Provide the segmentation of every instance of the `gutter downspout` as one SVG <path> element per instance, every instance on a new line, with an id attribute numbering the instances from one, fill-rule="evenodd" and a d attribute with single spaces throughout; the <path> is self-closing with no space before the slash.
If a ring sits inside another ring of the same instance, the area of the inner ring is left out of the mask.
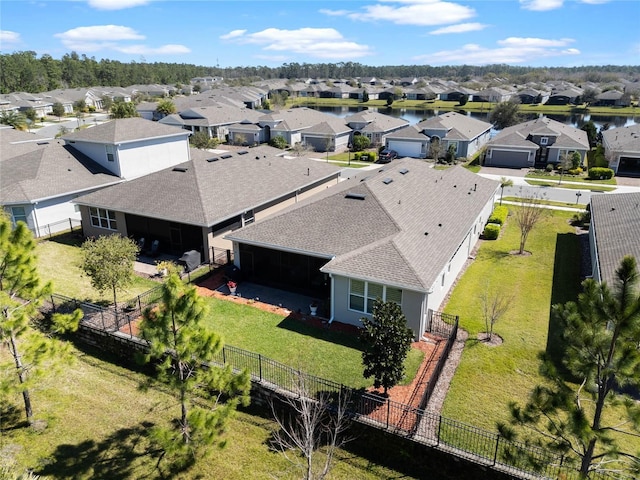
<path id="1" fill-rule="evenodd" d="M 331 293 L 330 297 L 331 301 L 331 309 L 329 321 L 328 323 L 330 324 L 334 321 L 335 317 L 335 284 L 333 276 L 330 272 L 329 277 L 331 281 L 331 285 L 330 289 Z"/>

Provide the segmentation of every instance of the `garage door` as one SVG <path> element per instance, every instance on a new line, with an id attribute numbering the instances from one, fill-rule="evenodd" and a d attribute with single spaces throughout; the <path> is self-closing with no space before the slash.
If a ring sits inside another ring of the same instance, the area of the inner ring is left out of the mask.
<path id="1" fill-rule="evenodd" d="M 405 142 L 389 140 L 388 144 L 390 149 L 398 152 L 399 157 L 406 157 L 421 158 L 421 143 L 417 142 Z"/>
<path id="2" fill-rule="evenodd" d="M 640 158 L 628 157 L 621 157 L 617 172 L 617 175 L 626 176 L 640 176 Z"/>
<path id="3" fill-rule="evenodd" d="M 492 152 L 491 158 L 486 157 L 485 161 L 485 165 L 490 166 L 495 166 L 517 168 L 524 168 L 529 167 L 528 159 L 529 155 L 528 152 L 500 151 L 494 150 Z"/>

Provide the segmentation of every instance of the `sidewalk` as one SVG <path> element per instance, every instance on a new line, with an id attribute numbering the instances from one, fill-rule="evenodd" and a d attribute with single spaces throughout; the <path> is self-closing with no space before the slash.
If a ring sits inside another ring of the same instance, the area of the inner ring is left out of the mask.
<path id="1" fill-rule="evenodd" d="M 557 188 L 562 188 L 563 185 L 577 185 L 582 187 L 586 190 L 596 190 L 600 188 L 608 189 L 613 188 L 615 193 L 623 193 L 636 192 L 640 191 L 640 179 L 635 179 L 623 177 L 616 177 L 617 181 L 623 178 L 626 185 L 620 184 L 615 185 L 579 182 L 568 181 L 564 179 L 562 181 L 553 179 L 529 179 L 534 180 L 545 181 L 558 184 Z M 510 176 L 491 173 L 483 173 L 484 167 L 478 174 L 483 177 L 499 181 L 503 178 L 507 178 L 513 181 L 513 186 L 536 186 L 526 183 L 528 179 L 521 175 Z M 636 183 L 636 180 L 638 185 L 628 185 L 632 183 Z"/>

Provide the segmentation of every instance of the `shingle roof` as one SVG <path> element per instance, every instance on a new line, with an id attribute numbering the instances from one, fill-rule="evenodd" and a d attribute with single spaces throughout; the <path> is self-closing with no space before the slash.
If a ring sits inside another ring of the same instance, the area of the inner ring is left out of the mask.
<path id="1" fill-rule="evenodd" d="M 546 136 L 552 135 L 558 137 L 553 147 L 562 147 L 589 150 L 589 144 L 586 132 L 576 128 L 551 119 L 547 117 L 541 117 L 533 120 L 508 127 L 502 130 L 492 139 L 488 143 L 489 146 L 498 145 L 505 145 L 505 141 L 515 133 L 526 139 L 531 134 Z"/>
<path id="2" fill-rule="evenodd" d="M 16 130 L 12 127 L 4 126 L 0 126 L 0 161 L 29 152 L 40 149 L 54 139 L 52 138 L 46 138 L 32 133 Z"/>
<path id="3" fill-rule="evenodd" d="M 30 203 L 46 199 L 85 191 L 122 181 L 85 156 L 74 149 L 64 145 L 58 139 L 35 150 L 7 159 L 3 159 L 0 163 L 0 202 L 4 204 L 13 203 Z"/>
<path id="4" fill-rule="evenodd" d="M 471 140 L 490 130 L 492 125 L 486 122 L 454 112 L 448 112 L 418 123 L 415 127 L 420 131 L 431 129 L 443 129 L 449 131 L 455 128 L 455 139 Z M 448 138 L 449 134 L 448 135 L 444 138 Z"/>
<path id="5" fill-rule="evenodd" d="M 426 292 L 435 282 L 439 273 L 451 258 L 474 224 L 476 217 L 497 191 L 499 183 L 475 175 L 459 166 L 439 172 L 422 161 L 410 158 L 397 161 L 362 181 L 358 177 L 348 180 L 281 213 L 228 235 L 227 238 L 245 243 L 300 252 L 332 259 L 321 269 L 325 272 L 376 280 L 385 283 Z"/>
<path id="6" fill-rule="evenodd" d="M 640 124 L 626 126 L 604 131 L 603 134 L 604 142 L 608 150 L 618 152 L 626 152 L 630 153 L 634 152 L 640 155 Z"/>
<path id="7" fill-rule="evenodd" d="M 594 194 L 591 198 L 591 220 L 595 235 L 597 250 L 597 254 L 601 280 L 605 281 L 611 286 L 615 277 L 615 271 L 619 265 L 622 258 L 626 255 L 633 255 L 640 263 L 640 191 L 631 193 L 609 194 Z"/>
<path id="8" fill-rule="evenodd" d="M 137 117 L 133 118 L 128 118 L 112 120 L 94 127 L 67 134 L 62 137 L 64 140 L 75 141 L 82 141 L 114 144 L 153 138 L 173 136 L 186 136 L 190 133 L 178 127 L 163 125 L 158 122 L 154 122 Z"/>
<path id="9" fill-rule="evenodd" d="M 201 226 L 211 226 L 223 220 L 276 199 L 320 180 L 337 175 L 339 169 L 332 165 L 303 158 L 289 159 L 277 157 L 282 151 L 269 147 L 257 147 L 248 150 L 246 154 L 233 153 L 231 158 L 222 159 L 220 155 L 191 149 L 191 161 L 78 198 L 77 203 L 148 217 Z M 217 157 L 216 161 L 206 161 Z"/>

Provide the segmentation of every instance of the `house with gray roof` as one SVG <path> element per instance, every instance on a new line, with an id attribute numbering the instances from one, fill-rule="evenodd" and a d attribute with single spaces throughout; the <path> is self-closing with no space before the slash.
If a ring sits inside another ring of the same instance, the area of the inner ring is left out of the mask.
<path id="1" fill-rule="evenodd" d="M 410 124 L 404 119 L 391 116 L 368 110 L 361 111 L 345 117 L 346 124 L 353 129 L 355 135 L 365 135 L 370 141 L 371 145 L 375 146 L 385 144 L 386 136 L 403 128 Z"/>
<path id="2" fill-rule="evenodd" d="M 450 145 L 455 145 L 455 157 L 471 157 L 480 150 L 489 140 L 491 128 L 491 124 L 454 112 L 448 112 L 413 125 L 408 126 L 386 136 L 386 147 L 398 152 L 399 156 L 418 158 L 428 158 L 431 154 L 431 142 L 436 141 L 442 144 L 441 154 L 445 155 Z"/>
<path id="3" fill-rule="evenodd" d="M 595 194 L 591 196 L 590 202 L 591 220 L 589 234 L 592 271 L 592 278 L 599 282 L 606 281 L 609 286 L 613 285 L 615 278 L 615 272 L 624 256 L 631 255 L 640 263 L 640 192 L 631 193 Z"/>
<path id="4" fill-rule="evenodd" d="M 80 215 L 71 201 L 76 197 L 122 181 L 121 179 L 86 156 L 57 139 L 48 139 L 24 132 L 19 132 L 10 128 L 0 128 L 0 144 L 2 151 L 0 162 L 0 203 L 13 222 L 24 221 L 37 238 L 46 235 L 69 229 L 72 221 L 79 223 Z"/>
<path id="5" fill-rule="evenodd" d="M 534 120 L 518 124 L 504 129 L 488 142 L 483 165 L 516 168 L 545 168 L 547 164 L 556 164 L 560 162 L 563 156 L 578 152 L 583 163 L 590 148 L 586 132 L 546 117 L 541 117 Z"/>
<path id="6" fill-rule="evenodd" d="M 219 251 L 230 249 L 231 243 L 222 236 L 241 227 L 260 220 L 285 207 L 296 203 L 337 183 L 341 170 L 333 165 L 304 158 L 289 159 L 281 157 L 281 151 L 266 145 L 254 148 L 224 153 L 214 153 L 193 149 L 188 161 L 78 198 L 74 201 L 80 208 L 85 236 L 119 234 L 144 241 L 147 246 L 158 240 L 160 252 L 178 256 L 193 249 L 201 252 L 202 260 L 209 261 Z"/>
<path id="7" fill-rule="evenodd" d="M 93 127 L 66 134 L 62 138 L 66 144 L 85 155 L 115 175 L 124 179 L 131 179 L 169 167 L 189 160 L 190 153 L 188 139 L 190 132 L 183 129 L 150 121 L 136 117 L 134 118 L 116 119 Z"/>
<path id="8" fill-rule="evenodd" d="M 328 319 L 361 326 L 360 318 L 371 315 L 374 299 L 379 298 L 400 304 L 409 324 L 418 339 L 425 330 L 431 310 L 438 310 L 476 244 L 493 207 L 499 187 L 498 182 L 477 176 L 461 167 L 438 171 L 418 159 L 400 159 L 374 173 L 366 172 L 343 182 L 261 221 L 256 222 L 226 236 L 234 245 L 234 260 L 244 279 L 309 295 L 324 300 L 321 311 Z"/>
<path id="9" fill-rule="evenodd" d="M 282 136 L 289 145 L 293 145 L 303 142 L 303 132 L 324 122 L 332 122 L 335 117 L 313 109 L 304 107 L 275 111 L 261 116 L 258 123 L 265 131 L 265 137 L 267 141 L 276 136 Z"/>
<path id="10" fill-rule="evenodd" d="M 344 119 L 335 117 L 326 120 L 320 123 L 302 131 L 302 144 L 318 152 L 339 151 L 347 149 L 350 141 L 352 131 L 350 127 L 346 124 Z"/>
<path id="11" fill-rule="evenodd" d="M 605 150 L 605 157 L 609 159 L 609 167 L 613 169 L 616 175 L 635 176 L 640 176 L 640 124 L 606 130 L 602 134 L 602 144 Z"/>

